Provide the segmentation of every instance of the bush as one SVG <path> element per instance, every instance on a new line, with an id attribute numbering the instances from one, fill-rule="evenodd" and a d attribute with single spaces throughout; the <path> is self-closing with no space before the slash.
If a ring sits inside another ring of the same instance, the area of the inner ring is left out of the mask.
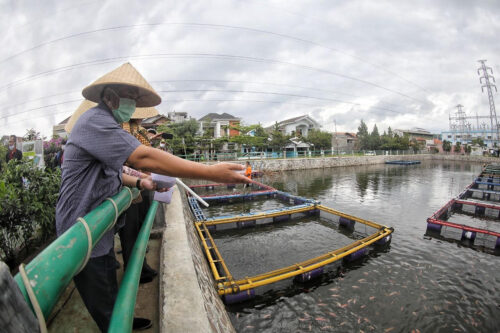
<path id="1" fill-rule="evenodd" d="M 61 177 L 59 169 L 41 169 L 37 167 L 29 160 L 24 159 L 20 161 L 13 160 L 4 165 L 4 169 L 0 177 L 0 258 L 12 267 L 16 264 L 16 252 L 23 248 L 30 252 L 32 246 L 45 242 L 55 234 L 55 206 L 57 201 Z"/>

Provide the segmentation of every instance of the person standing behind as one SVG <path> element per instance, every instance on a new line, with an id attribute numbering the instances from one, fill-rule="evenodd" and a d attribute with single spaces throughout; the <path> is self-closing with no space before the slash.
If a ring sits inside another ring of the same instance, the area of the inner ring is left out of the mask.
<path id="1" fill-rule="evenodd" d="M 246 167 L 245 172 L 244 174 L 247 178 L 252 179 L 252 168 L 249 161 L 246 161 Z M 244 188 L 245 188 L 250 185 L 248 184 L 244 184 Z"/>
<path id="2" fill-rule="evenodd" d="M 22 152 L 17 149 L 16 146 L 17 137 L 15 135 L 11 135 L 9 139 L 8 152 L 7 150 L 5 161 L 6 159 L 6 163 L 13 159 L 21 160 L 22 158 Z"/>

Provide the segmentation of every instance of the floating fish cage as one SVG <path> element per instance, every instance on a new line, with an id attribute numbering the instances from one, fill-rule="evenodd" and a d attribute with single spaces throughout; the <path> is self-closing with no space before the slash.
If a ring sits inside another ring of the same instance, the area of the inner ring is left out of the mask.
<path id="1" fill-rule="evenodd" d="M 306 207 L 320 203 L 315 200 L 289 194 L 275 189 L 264 184 L 256 183 L 252 189 L 248 192 L 241 192 L 235 191 L 227 193 L 210 195 L 199 193 L 201 198 L 207 202 L 211 206 L 230 206 L 231 204 L 243 202 L 250 202 L 258 200 L 275 200 L 279 202 L 281 207 L 265 211 L 270 213 L 287 211 L 295 208 Z M 195 217 L 196 221 L 210 220 L 236 216 L 236 215 L 232 214 L 227 216 L 222 216 L 214 217 L 208 216 L 207 209 L 201 207 L 196 199 L 192 196 L 188 194 L 188 200 L 191 210 Z M 218 186 L 222 187 L 225 186 L 230 189 L 238 189 L 232 184 L 209 184 L 205 185 L 201 185 L 191 186 L 192 190 L 202 187 L 210 189 Z M 256 213 L 244 213 L 237 216 L 252 215 Z"/>
<path id="2" fill-rule="evenodd" d="M 500 164 L 488 164 L 483 168 L 482 173 L 487 174 L 489 174 L 500 175 Z"/>
<path id="3" fill-rule="evenodd" d="M 188 186 L 201 197 L 208 200 L 214 200 L 228 198 L 237 196 L 245 194 L 245 195 L 265 192 L 276 191 L 276 189 L 270 186 L 255 181 L 250 183 L 247 188 L 243 188 L 243 184 L 220 184 L 216 183 L 210 184 L 202 184 Z"/>
<path id="4" fill-rule="evenodd" d="M 419 164 L 422 162 L 418 161 L 408 161 L 400 160 L 397 160 L 393 161 L 386 161 L 385 164 L 400 165 L 412 165 Z"/>
<path id="5" fill-rule="evenodd" d="M 479 222 L 483 221 L 485 225 L 491 225 L 491 223 L 500 223 L 500 205 L 494 205 L 482 202 L 476 201 L 457 199 L 453 199 L 427 219 L 427 233 L 431 235 L 437 234 L 443 237 L 466 242 L 470 245 L 475 246 L 481 246 L 488 249 L 493 249 L 495 252 L 500 250 L 500 232 L 495 231 L 484 228 L 476 227 L 466 224 L 448 221 L 457 217 L 455 214 L 462 214 L 474 217 Z"/>
<path id="6" fill-rule="evenodd" d="M 224 300 L 228 304 L 244 301 L 255 297 L 257 288 L 262 287 L 291 278 L 300 283 L 306 282 L 321 276 L 330 266 L 351 262 L 365 257 L 370 251 L 376 247 L 388 245 L 391 240 L 393 229 L 382 225 L 346 214 L 324 206 L 309 203 L 305 203 L 286 210 L 256 213 L 210 219 L 195 222 L 195 226 L 198 233 L 207 259 L 215 280 L 218 293 Z M 323 254 L 291 265 L 253 276 L 240 279 L 234 278 L 219 250 L 212 234 L 218 231 L 236 228 L 255 228 L 244 231 L 253 232 L 266 225 L 274 224 L 277 226 L 293 219 L 303 219 L 309 217 L 326 220 L 330 223 L 338 225 L 339 229 L 356 232 L 361 228 L 365 228 L 365 234 L 352 242 Z M 374 232 L 366 233 L 367 228 Z"/>

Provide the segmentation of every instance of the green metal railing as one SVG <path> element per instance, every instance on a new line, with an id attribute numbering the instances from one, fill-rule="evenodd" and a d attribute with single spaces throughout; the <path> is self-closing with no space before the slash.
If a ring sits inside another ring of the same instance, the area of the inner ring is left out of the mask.
<path id="1" fill-rule="evenodd" d="M 48 318 L 57 301 L 74 276 L 79 272 L 87 257 L 89 243 L 93 247 L 114 224 L 115 219 L 129 207 L 133 199 L 137 197 L 140 192 L 136 189 L 125 188 L 120 192 L 83 217 L 88 225 L 92 240 L 88 242 L 86 226 L 79 221 L 53 242 L 37 256 L 26 266 L 25 271 L 44 318 Z M 18 285 L 26 301 L 34 312 L 34 308 L 19 272 L 14 278 Z M 116 205 L 117 215 L 113 201 Z"/>
<path id="2" fill-rule="evenodd" d="M 134 310 L 141 272 L 152 225 L 154 221 L 158 205 L 158 201 L 153 201 L 150 207 L 144 222 L 139 233 L 136 241 L 124 275 L 120 287 L 113 311 L 108 333 L 114 333 L 131 332 L 133 325 Z"/>

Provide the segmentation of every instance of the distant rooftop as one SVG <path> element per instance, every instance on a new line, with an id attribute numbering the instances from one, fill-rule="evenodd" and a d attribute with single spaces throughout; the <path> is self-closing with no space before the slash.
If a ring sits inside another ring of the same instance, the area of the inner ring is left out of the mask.
<path id="1" fill-rule="evenodd" d="M 240 120 L 240 118 L 238 118 L 230 114 L 226 113 L 219 114 L 217 113 L 210 113 L 199 119 L 199 121 L 204 121 L 209 120 L 213 121 L 214 120 Z"/>

